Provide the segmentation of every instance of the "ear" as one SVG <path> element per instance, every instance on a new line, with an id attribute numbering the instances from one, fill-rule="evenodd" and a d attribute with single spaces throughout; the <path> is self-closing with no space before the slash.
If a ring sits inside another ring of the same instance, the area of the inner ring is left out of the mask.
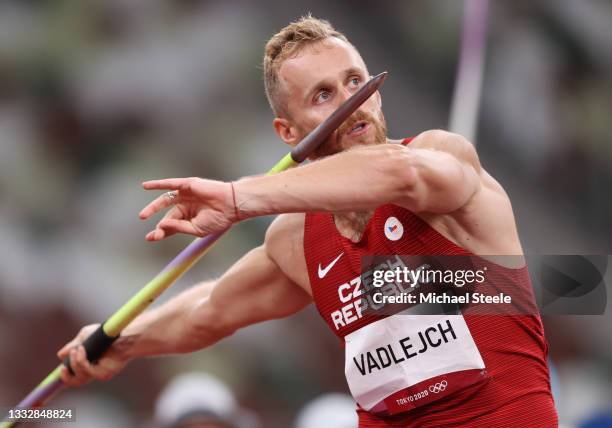
<path id="1" fill-rule="evenodd" d="M 299 134 L 296 127 L 287 119 L 278 117 L 273 120 L 273 124 L 275 131 L 280 138 L 287 144 L 293 147 L 299 142 Z"/>

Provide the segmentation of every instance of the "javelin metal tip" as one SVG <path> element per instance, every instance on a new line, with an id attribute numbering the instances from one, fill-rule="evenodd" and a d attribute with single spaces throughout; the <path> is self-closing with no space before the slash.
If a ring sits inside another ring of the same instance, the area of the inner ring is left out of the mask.
<path id="1" fill-rule="evenodd" d="M 383 72 L 378 74 L 372 77 L 368 83 L 367 84 L 370 88 L 374 88 L 374 91 L 377 91 L 382 85 L 386 79 L 388 75 L 388 74 L 387 70 Z"/>
<path id="2" fill-rule="evenodd" d="M 388 71 L 384 71 L 373 77 L 373 81 L 374 79 L 377 83 L 382 84 L 388 76 Z M 380 79 L 380 82 L 378 82 L 378 79 Z"/>

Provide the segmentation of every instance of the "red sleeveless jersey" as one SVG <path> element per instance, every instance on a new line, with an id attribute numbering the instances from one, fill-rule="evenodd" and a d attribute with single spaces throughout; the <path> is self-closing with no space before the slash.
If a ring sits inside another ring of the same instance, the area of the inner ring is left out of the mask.
<path id="1" fill-rule="evenodd" d="M 550 387 L 549 374 L 546 358 L 548 350 L 540 317 L 536 315 L 464 315 L 465 322 L 486 367 L 488 380 L 463 389 L 447 397 L 393 416 L 379 416 L 358 406 L 359 427 L 556 427 L 558 423 Z M 361 240 L 355 243 L 340 235 L 330 213 L 305 213 L 304 250 L 314 302 L 320 314 L 334 333 L 343 341 L 351 334 L 368 329 L 379 317 L 360 313 L 358 291 L 363 256 L 382 255 L 471 255 L 468 251 L 451 242 L 410 211 L 388 203 L 376 209 L 365 230 Z M 519 287 L 530 286 L 527 269 L 502 269 L 507 280 Z M 403 230 L 399 238 L 384 233 L 385 224 L 392 217 Z M 409 143 L 410 139 L 405 139 L 403 144 Z"/>

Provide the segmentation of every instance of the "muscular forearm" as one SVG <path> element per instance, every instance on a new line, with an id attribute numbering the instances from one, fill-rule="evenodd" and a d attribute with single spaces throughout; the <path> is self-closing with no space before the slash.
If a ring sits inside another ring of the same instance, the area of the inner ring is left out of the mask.
<path id="1" fill-rule="evenodd" d="M 191 315 L 197 303 L 209 295 L 214 285 L 213 281 L 201 283 L 183 292 L 155 309 L 145 312 L 132 322 L 122 333 L 120 337 L 113 346 L 118 351 L 125 355 L 126 359 L 131 359 L 139 357 L 191 352 L 203 347 L 200 337 L 193 334 L 195 321 Z"/>
<path id="2" fill-rule="evenodd" d="M 126 328 L 113 347 L 118 352 L 127 360 L 138 357 L 193 352 L 209 346 L 230 335 L 239 328 L 259 322 L 282 317 L 294 313 L 309 303 L 310 297 L 281 272 L 277 264 L 268 257 L 266 249 L 262 246 L 250 251 L 220 278 L 213 282 L 202 283 L 187 290 L 154 310 L 144 313 Z"/>
<path id="3" fill-rule="evenodd" d="M 236 204 L 241 219 L 256 216 L 289 212 L 330 211 L 334 212 L 372 209 L 384 203 L 392 202 L 401 198 L 414 180 L 410 166 L 410 153 L 402 147 L 394 144 L 385 144 L 377 146 L 354 149 L 274 176 L 248 177 L 234 183 L 236 195 Z"/>
<path id="4" fill-rule="evenodd" d="M 478 189 L 480 168 L 478 157 L 472 144 L 459 135 L 435 130 L 421 133 L 412 142 L 409 148 L 398 144 L 385 144 L 356 148 L 277 175 L 245 178 L 234 183 L 236 205 L 239 219 L 271 214 L 294 212 L 322 211 L 335 212 L 372 210 L 385 203 L 393 203 L 417 212 L 426 211 L 440 213 L 451 212 L 465 205 Z"/>

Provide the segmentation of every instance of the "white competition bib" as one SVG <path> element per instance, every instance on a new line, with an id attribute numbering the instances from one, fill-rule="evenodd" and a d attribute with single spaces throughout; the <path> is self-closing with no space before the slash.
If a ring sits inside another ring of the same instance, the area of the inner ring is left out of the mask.
<path id="1" fill-rule="evenodd" d="M 346 352 L 345 373 L 352 395 L 362 408 L 373 413 L 390 415 L 404 412 L 447 396 L 468 386 L 488 379 L 484 362 L 462 315 L 410 315 L 399 313 L 367 325 L 345 337 Z"/>

